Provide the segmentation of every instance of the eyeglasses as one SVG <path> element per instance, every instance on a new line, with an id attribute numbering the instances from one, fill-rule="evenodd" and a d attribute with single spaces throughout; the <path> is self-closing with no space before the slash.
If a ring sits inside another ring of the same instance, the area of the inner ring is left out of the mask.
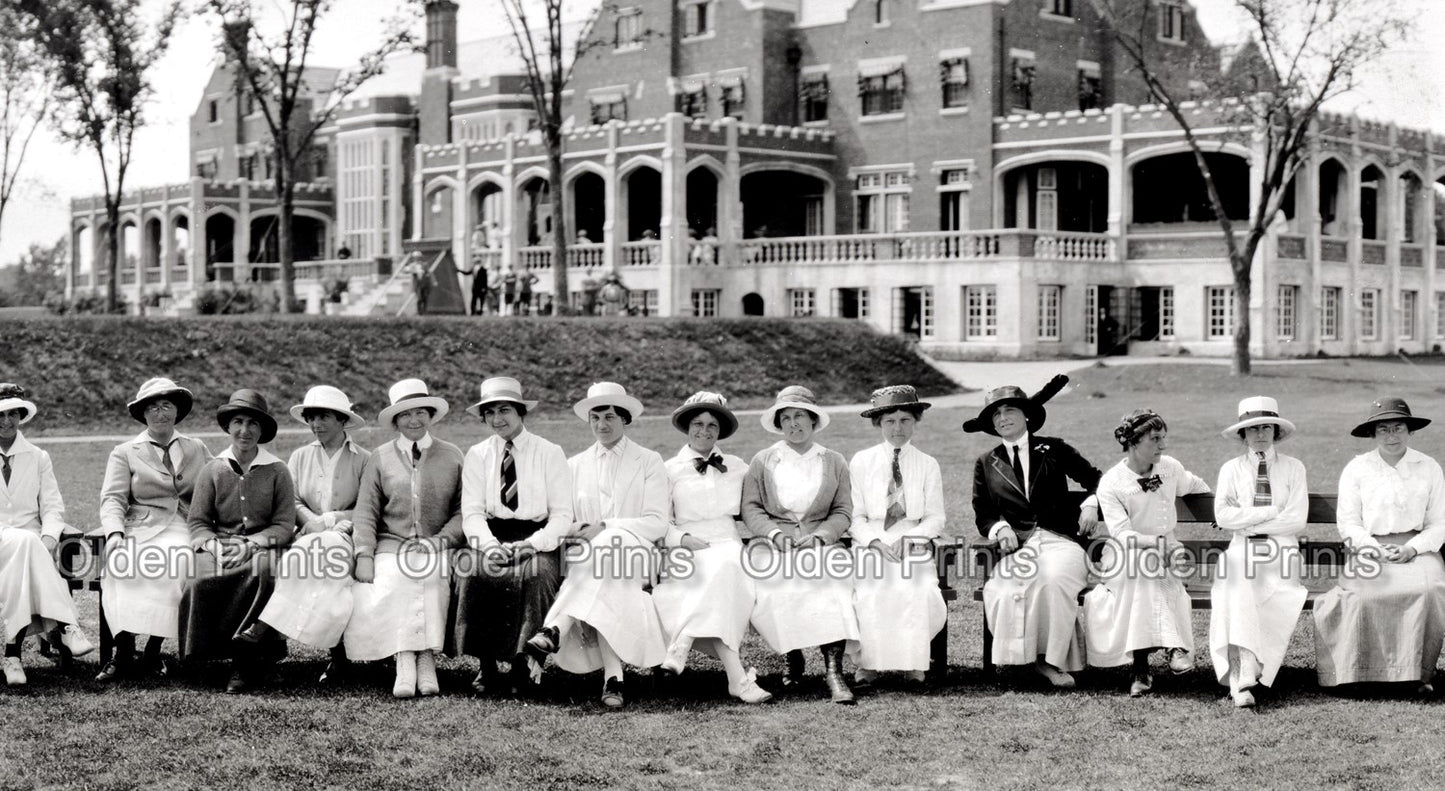
<path id="1" fill-rule="evenodd" d="M 1377 424 L 1375 428 L 1375 436 L 1396 435 L 1403 435 L 1409 433 L 1408 425 L 1403 423 L 1393 424 L 1394 425 Z"/>
<path id="2" fill-rule="evenodd" d="M 172 412 L 176 410 L 175 406 L 169 402 L 163 401 L 158 401 L 146 405 L 145 410 L 146 414 L 152 414 L 164 412 Z"/>

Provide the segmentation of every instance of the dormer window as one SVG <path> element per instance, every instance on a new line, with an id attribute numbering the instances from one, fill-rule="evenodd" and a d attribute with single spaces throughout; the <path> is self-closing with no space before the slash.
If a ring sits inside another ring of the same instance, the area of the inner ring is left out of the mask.
<path id="1" fill-rule="evenodd" d="M 640 47 L 642 40 L 642 12 L 640 8 L 624 8 L 618 10 L 615 21 L 615 28 L 614 49 L 627 49 Z"/>

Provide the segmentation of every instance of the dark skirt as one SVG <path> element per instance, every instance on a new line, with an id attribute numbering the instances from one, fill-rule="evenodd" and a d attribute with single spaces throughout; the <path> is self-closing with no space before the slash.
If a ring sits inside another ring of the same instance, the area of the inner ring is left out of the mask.
<path id="1" fill-rule="evenodd" d="M 197 552 L 196 576 L 187 584 L 180 602 L 179 655 L 181 660 L 197 662 L 233 658 L 237 655 L 237 644 L 234 639 L 238 633 L 254 624 L 269 600 L 275 584 L 275 572 L 281 553 L 279 547 L 256 551 L 246 563 L 230 569 L 218 569 L 213 554 Z M 248 653 L 269 659 L 279 659 L 287 653 L 284 635 L 267 640 Z"/>
<path id="2" fill-rule="evenodd" d="M 462 549 L 453 553 L 451 610 L 448 617 L 449 628 L 446 650 L 452 656 L 463 654 L 485 661 L 512 661 L 523 650 L 526 640 L 542 627 L 546 615 L 556 597 L 561 577 L 558 551 L 537 553 L 523 563 L 504 567 L 488 566 L 481 551 Z M 546 522 L 491 519 L 488 524 L 498 541 L 507 542 L 525 539 Z"/>

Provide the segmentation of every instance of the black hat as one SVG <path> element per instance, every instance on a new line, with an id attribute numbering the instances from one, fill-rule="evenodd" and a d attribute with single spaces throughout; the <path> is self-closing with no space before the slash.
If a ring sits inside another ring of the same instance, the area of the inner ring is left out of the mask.
<path id="1" fill-rule="evenodd" d="M 274 417 L 270 414 L 267 399 L 260 393 L 251 389 L 239 389 L 232 394 L 227 403 L 218 408 L 216 415 L 221 429 L 227 429 L 233 417 L 244 414 L 256 418 L 262 425 L 262 434 L 259 440 L 261 444 L 269 443 L 276 435 L 278 426 Z"/>
<path id="2" fill-rule="evenodd" d="M 1402 397 L 1388 397 L 1375 400 L 1371 405 L 1369 417 L 1352 429 L 1351 436 L 1366 438 L 1374 435 L 1376 423 L 1386 421 L 1400 421 L 1405 423 L 1409 431 L 1413 432 L 1431 424 L 1430 419 L 1413 416 L 1407 403 Z"/>
<path id="3" fill-rule="evenodd" d="M 994 413 L 1004 406 L 1015 406 L 1024 411 L 1028 433 L 1036 433 L 1045 423 L 1047 413 L 1043 405 L 1062 389 L 1070 381 L 1066 375 L 1055 375 L 1039 392 L 1030 397 L 1019 387 L 1011 385 L 995 388 L 986 392 L 984 405 L 977 417 L 965 421 L 962 426 L 965 432 L 972 433 L 981 432 L 998 436 L 992 422 Z"/>

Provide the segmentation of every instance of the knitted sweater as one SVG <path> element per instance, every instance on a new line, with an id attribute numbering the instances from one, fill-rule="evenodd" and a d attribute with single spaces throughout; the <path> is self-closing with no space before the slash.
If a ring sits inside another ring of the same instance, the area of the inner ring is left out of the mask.
<path id="1" fill-rule="evenodd" d="M 353 511 L 353 542 L 355 556 L 370 556 L 378 552 L 396 552 L 408 538 L 442 537 L 447 547 L 460 547 L 464 542 L 461 513 L 461 478 L 464 454 L 456 445 L 433 438 L 431 446 L 423 451 L 420 461 L 415 467 L 393 440 L 375 449 L 363 473 L 356 505 Z"/>
<path id="2" fill-rule="evenodd" d="M 243 475 L 234 460 L 223 455 L 207 462 L 195 484 L 188 520 L 192 546 L 198 549 L 213 538 L 247 537 L 263 545 L 278 546 L 289 544 L 293 538 L 295 525 L 295 498 L 293 482 L 285 463 L 263 450 Z"/>

